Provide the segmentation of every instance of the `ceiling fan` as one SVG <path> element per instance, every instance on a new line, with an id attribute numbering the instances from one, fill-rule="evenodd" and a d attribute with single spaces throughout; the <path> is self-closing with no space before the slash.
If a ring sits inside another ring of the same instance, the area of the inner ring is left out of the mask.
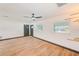
<path id="1" fill-rule="evenodd" d="M 31 16 L 32 17 L 28 16 L 24 16 L 24 18 L 30 18 L 34 21 L 37 19 L 39 19 L 43 17 L 41 16 L 35 16 L 35 14 L 33 12 Z"/>

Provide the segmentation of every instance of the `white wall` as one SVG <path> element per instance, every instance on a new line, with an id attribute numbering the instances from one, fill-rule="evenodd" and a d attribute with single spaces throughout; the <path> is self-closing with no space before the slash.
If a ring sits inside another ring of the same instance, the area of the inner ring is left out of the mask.
<path id="1" fill-rule="evenodd" d="M 46 37 L 50 38 L 51 36 L 51 38 L 55 37 L 53 38 L 64 39 L 69 39 L 70 38 L 79 36 L 79 24 L 78 23 L 70 22 L 69 23 L 69 33 L 56 33 L 52 30 L 55 29 L 53 27 L 54 23 L 60 21 L 64 21 L 64 20 L 63 16 L 62 18 L 59 17 L 55 18 L 51 18 L 44 21 L 43 21 L 36 23 L 36 24 L 40 23 L 38 24 L 43 24 L 43 28 L 44 26 L 43 31 L 39 32 L 37 29 L 34 33 L 34 35 L 38 37 L 43 38 L 45 39 Z"/>
<path id="2" fill-rule="evenodd" d="M 25 35 L 23 33 L 23 24 L 19 22 L 14 21 L 6 19 L 1 19 L 0 17 L 0 36 L 3 38 L 0 38 L 1 39 L 11 38 L 21 36 Z"/>

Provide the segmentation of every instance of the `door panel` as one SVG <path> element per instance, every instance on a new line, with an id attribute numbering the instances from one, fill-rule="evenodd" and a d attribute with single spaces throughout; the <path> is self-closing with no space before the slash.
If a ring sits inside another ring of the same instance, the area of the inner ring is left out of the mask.
<path id="1" fill-rule="evenodd" d="M 33 36 L 33 25 L 30 25 L 30 35 Z"/>
<path id="2" fill-rule="evenodd" d="M 24 36 L 29 36 L 29 25 L 24 25 Z"/>

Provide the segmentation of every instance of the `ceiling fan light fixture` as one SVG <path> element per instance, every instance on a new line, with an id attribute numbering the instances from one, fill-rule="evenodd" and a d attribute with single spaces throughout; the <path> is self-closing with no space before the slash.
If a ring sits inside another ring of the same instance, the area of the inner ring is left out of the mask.
<path id="1" fill-rule="evenodd" d="M 32 20 L 35 20 L 37 18 L 32 17 Z"/>

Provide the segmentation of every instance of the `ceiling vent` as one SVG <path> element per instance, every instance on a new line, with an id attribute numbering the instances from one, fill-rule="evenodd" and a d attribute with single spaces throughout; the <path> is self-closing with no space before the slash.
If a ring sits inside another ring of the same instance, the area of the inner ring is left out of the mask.
<path id="1" fill-rule="evenodd" d="M 61 7 L 67 4 L 68 3 L 56 3 L 58 7 Z"/>

